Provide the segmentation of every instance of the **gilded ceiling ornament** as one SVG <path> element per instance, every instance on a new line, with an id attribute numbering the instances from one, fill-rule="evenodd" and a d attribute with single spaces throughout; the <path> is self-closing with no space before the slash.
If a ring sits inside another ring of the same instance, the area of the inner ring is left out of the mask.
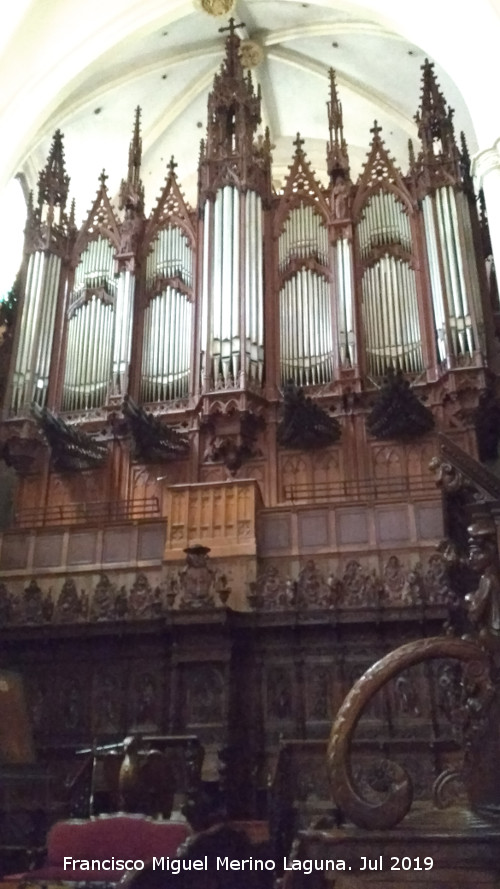
<path id="1" fill-rule="evenodd" d="M 235 8 L 236 4 L 236 0 L 199 0 L 198 4 L 202 10 L 213 16 L 218 17 L 229 15 Z"/>
<path id="2" fill-rule="evenodd" d="M 240 45 L 240 55 L 241 63 L 244 68 L 253 68 L 258 66 L 264 59 L 264 53 L 263 49 L 259 44 L 252 40 L 243 40 Z"/>

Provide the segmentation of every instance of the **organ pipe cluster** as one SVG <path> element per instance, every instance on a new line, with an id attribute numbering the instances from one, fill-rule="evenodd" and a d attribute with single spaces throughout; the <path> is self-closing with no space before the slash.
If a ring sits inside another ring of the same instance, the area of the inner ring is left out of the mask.
<path id="1" fill-rule="evenodd" d="M 96 409 L 106 403 L 112 380 L 112 366 L 115 337 L 115 319 L 117 308 L 122 311 L 122 306 L 117 304 L 117 285 L 114 275 L 114 247 L 106 238 L 99 237 L 91 241 L 83 253 L 75 271 L 74 285 L 69 300 L 66 354 L 62 406 L 65 411 Z"/>
<path id="2" fill-rule="evenodd" d="M 141 385 L 141 398 L 145 403 L 172 401 L 186 398 L 189 394 L 193 326 L 193 304 L 192 293 L 193 271 L 193 251 L 187 235 L 177 226 L 169 225 L 160 230 L 149 251 L 146 267 L 146 283 L 148 299 L 144 312 L 144 322 Z M 165 286 L 165 280 L 176 281 L 176 287 L 172 283 Z"/>
<path id="3" fill-rule="evenodd" d="M 18 413 L 30 405 L 33 401 L 41 406 L 45 404 L 49 381 L 50 365 L 56 309 L 60 282 L 61 261 L 59 256 L 40 251 L 36 251 L 29 256 L 24 299 L 21 314 L 18 339 L 13 376 L 11 403 L 13 413 Z"/>
<path id="4" fill-rule="evenodd" d="M 416 374 L 424 370 L 415 273 L 410 264 L 413 252 L 410 223 L 402 203 L 389 191 L 378 191 L 367 201 L 358 228 L 360 254 L 365 266 L 362 279 L 363 323 L 365 334 L 367 371 L 370 376 L 377 377 L 383 376 L 389 366 L 410 374 Z M 399 256 L 389 253 L 390 246 L 398 248 Z"/>
<path id="5" fill-rule="evenodd" d="M 204 391 L 221 388 L 243 387 L 247 384 L 262 384 L 264 363 L 264 328 L 263 233 L 262 202 L 260 196 L 251 191 L 243 194 L 235 187 L 227 185 L 218 191 L 213 202 L 209 201 L 205 204 L 204 223 L 201 346 L 203 355 L 202 370 L 202 386 Z"/>

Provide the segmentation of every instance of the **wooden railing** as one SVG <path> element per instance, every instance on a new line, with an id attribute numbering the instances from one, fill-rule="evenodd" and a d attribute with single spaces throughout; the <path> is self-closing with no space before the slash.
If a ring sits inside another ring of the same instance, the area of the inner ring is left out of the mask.
<path id="1" fill-rule="evenodd" d="M 379 500 L 390 500 L 396 497 L 406 496 L 411 497 L 437 497 L 437 488 L 433 477 L 429 472 L 429 476 L 397 476 L 390 478 L 343 479 L 337 482 L 327 483 L 315 483 L 288 485 L 283 488 L 283 499 L 287 502 L 301 502 L 305 501 L 320 502 L 371 502 Z"/>
<path id="2" fill-rule="evenodd" d="M 117 523 L 130 520 L 160 517 L 160 509 L 158 497 L 151 497 L 132 500 L 76 502 L 59 505 L 49 505 L 20 510 L 14 515 L 14 528 L 35 528 L 49 525 L 54 526 L 60 525 Z"/>

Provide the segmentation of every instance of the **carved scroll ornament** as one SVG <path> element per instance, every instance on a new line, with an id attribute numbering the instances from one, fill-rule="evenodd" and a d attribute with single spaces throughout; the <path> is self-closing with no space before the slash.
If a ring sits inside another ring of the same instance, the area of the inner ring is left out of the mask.
<path id="1" fill-rule="evenodd" d="M 333 726 L 328 746 L 327 765 L 333 797 L 343 813 L 359 827 L 371 829 L 384 829 L 395 827 L 408 812 L 413 802 L 413 790 L 410 776 L 402 766 L 394 764 L 392 785 L 385 797 L 378 802 L 372 802 L 362 797 L 355 785 L 351 765 L 351 747 L 355 730 L 365 708 L 377 692 L 388 682 L 404 670 L 428 660 L 439 658 L 453 658 L 465 663 L 476 678 L 476 685 L 472 692 L 468 685 L 464 690 L 469 696 L 465 704 L 470 719 L 483 721 L 491 702 L 492 685 L 489 677 L 488 660 L 483 650 L 474 642 L 451 638 L 434 637 L 409 643 L 390 653 L 375 664 L 354 684 L 338 713 Z M 472 727 L 465 726 L 469 736 L 473 733 Z"/>

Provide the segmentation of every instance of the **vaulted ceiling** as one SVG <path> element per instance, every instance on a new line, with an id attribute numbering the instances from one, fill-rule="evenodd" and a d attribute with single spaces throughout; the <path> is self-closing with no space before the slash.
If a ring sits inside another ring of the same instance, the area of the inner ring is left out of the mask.
<path id="1" fill-rule="evenodd" d="M 32 119 L 14 159 L 4 146 L 5 164 L 14 164 L 31 188 L 35 185 L 37 172 L 43 166 L 54 129 L 63 130 L 71 191 L 77 202 L 77 217 L 81 219 L 93 200 L 101 168 L 107 169 L 111 194 L 116 192 L 126 167 L 135 106 L 142 106 L 143 172 L 148 207 L 152 206 L 163 182 L 171 154 L 178 160 L 178 176 L 189 199 L 195 201 L 199 143 L 205 132 L 207 95 L 224 50 L 224 36 L 218 29 L 227 24 L 227 16 L 212 15 L 225 0 L 123 2 L 121 19 L 117 2 L 63 0 L 19 0 L 7 17 L 0 73 L 6 86 L 0 109 L 7 123 L 32 103 Z M 278 186 L 285 178 L 297 130 L 305 139 L 305 148 L 319 176 L 324 176 L 327 129 L 328 67 L 335 67 L 354 176 L 360 171 L 367 152 L 374 118 L 382 125 L 386 144 L 404 170 L 407 165 L 408 139 L 416 139 L 414 116 L 419 100 L 421 64 L 428 52 L 396 31 L 381 13 L 341 0 L 304 3 L 296 0 L 237 0 L 233 14 L 243 25 L 239 36 L 252 41 L 257 63 L 251 72 L 263 91 L 263 124 L 269 126 L 274 147 L 274 180 Z M 455 111 L 456 130 L 465 130 L 472 153 L 478 148 L 472 122 L 464 101 L 449 73 L 435 64 L 442 90 Z M 104 6 L 117 14 L 95 27 Z M 5 70 L 10 70 L 14 81 L 5 82 Z M 24 57 L 30 76 L 20 67 Z M 43 70 L 45 81 L 36 76 L 36 71 Z"/>

